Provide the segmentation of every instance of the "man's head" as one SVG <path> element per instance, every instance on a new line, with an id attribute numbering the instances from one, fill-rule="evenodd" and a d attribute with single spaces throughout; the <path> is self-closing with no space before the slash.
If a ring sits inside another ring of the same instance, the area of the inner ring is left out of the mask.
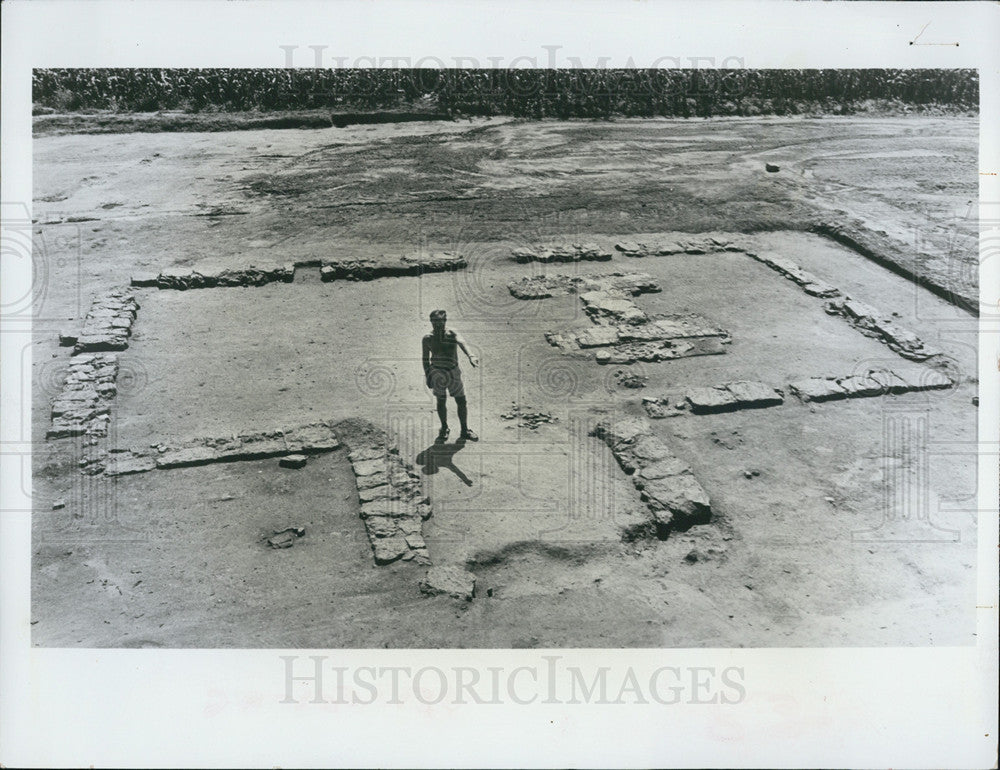
<path id="1" fill-rule="evenodd" d="M 435 310 L 430 313 L 430 319 L 432 326 L 435 331 L 443 331 L 445 327 L 447 319 L 447 315 L 445 310 L 439 310 Z"/>

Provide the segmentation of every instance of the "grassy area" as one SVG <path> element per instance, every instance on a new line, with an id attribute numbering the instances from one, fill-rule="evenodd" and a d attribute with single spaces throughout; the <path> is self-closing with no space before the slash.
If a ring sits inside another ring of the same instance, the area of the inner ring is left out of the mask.
<path id="1" fill-rule="evenodd" d="M 217 130 L 311 127 L 408 120 L 424 117 L 500 116 L 530 118 L 698 117 L 883 114 L 964 114 L 978 111 L 979 91 L 978 73 L 973 70 L 648 70 L 538 69 L 534 70 L 332 69 L 42 69 L 33 71 L 33 108 L 38 133 Z"/>

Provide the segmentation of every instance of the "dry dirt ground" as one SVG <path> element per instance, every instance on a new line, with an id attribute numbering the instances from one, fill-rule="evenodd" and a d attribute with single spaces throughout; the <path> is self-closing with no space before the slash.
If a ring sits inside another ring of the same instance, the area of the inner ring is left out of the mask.
<path id="1" fill-rule="evenodd" d="M 974 643 L 976 323 L 974 317 L 845 247 L 806 231 L 817 218 L 850 217 L 956 267 L 958 282 L 974 277 L 975 240 L 963 222 L 976 195 L 977 121 L 969 118 L 411 123 L 338 129 L 37 137 L 33 148 L 37 318 L 33 351 L 33 643 L 42 646 L 147 647 L 512 647 L 958 645 Z M 81 439 L 44 440 L 51 407 L 71 357 L 58 343 L 59 329 L 78 329 L 94 295 L 129 282 L 130 274 L 216 258 L 236 266 L 261 258 L 310 263 L 332 257 L 395 255 L 422 250 L 456 250 L 471 262 L 465 272 L 321 284 L 317 268 L 300 267 L 293 283 L 184 291 L 137 289 L 140 308 L 122 363 L 106 447 L 142 446 L 360 416 L 387 430 L 420 473 L 435 513 L 423 529 L 433 563 L 463 565 L 478 578 L 473 601 L 423 596 L 417 587 L 425 568 L 409 561 L 376 567 L 360 518 L 353 474 L 344 449 L 313 458 L 303 470 L 280 468 L 276 459 L 208 465 L 108 479 L 80 474 Z M 621 532 L 647 514 L 638 493 L 603 443 L 587 434 L 599 419 L 644 413 L 640 399 L 746 378 L 784 387 L 801 377 L 846 375 L 878 365 L 913 374 L 922 369 L 823 310 L 823 302 L 741 252 L 669 256 L 564 265 L 516 264 L 510 249 L 540 242 L 591 241 L 608 247 L 625 237 L 706 232 L 786 257 L 843 291 L 880 309 L 939 349 L 958 386 L 949 390 L 809 405 L 790 397 L 778 408 L 650 420 L 653 429 L 690 467 L 712 499 L 713 521 L 665 539 L 625 540 Z M 732 334 L 726 354 L 620 367 L 564 355 L 547 343 L 543 333 L 587 324 L 576 297 L 516 301 L 506 283 L 526 275 L 607 273 L 617 270 L 647 271 L 663 290 L 634 300 L 647 313 L 697 313 Z M 483 363 L 464 370 L 477 443 L 432 449 L 437 419 L 418 362 L 427 313 L 443 306 Z M 268 549 L 261 538 L 288 525 L 307 529 L 290 549 Z M 514 405 L 558 418 L 531 429 L 502 417 Z M 618 368 L 649 377 L 643 390 L 621 387 Z"/>

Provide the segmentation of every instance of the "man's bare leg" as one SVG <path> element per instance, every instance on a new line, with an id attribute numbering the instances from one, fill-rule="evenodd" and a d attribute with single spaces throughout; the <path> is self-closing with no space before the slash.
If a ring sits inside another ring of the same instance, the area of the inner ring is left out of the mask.
<path id="1" fill-rule="evenodd" d="M 467 419 L 468 410 L 467 409 L 467 400 L 464 396 L 454 399 L 456 400 L 458 416 L 460 421 L 461 429 L 460 440 L 467 440 L 478 441 L 478 436 L 468 428 Z"/>
<path id="2" fill-rule="evenodd" d="M 441 397 L 437 397 L 437 412 L 441 426 L 438 439 L 443 441 L 448 436 L 449 430 L 447 420 L 447 399 L 446 395 Z"/>

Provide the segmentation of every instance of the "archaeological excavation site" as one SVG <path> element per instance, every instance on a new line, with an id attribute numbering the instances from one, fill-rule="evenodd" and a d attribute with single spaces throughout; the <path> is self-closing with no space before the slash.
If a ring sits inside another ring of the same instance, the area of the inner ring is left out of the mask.
<path id="1" fill-rule="evenodd" d="M 957 646 L 975 642 L 977 351 L 977 234 L 968 217 L 976 198 L 977 117 L 962 114 L 554 119 L 475 117 L 321 127 L 156 132 L 35 126 L 32 240 L 44 273 L 36 292 L 32 353 L 32 560 L 32 642 L 41 647 L 366 648 Z M 460 363 L 474 441 L 459 440 L 455 398 L 446 399 L 452 435 L 439 441 L 439 416 L 421 366 L 421 340 L 442 308 L 480 364 Z"/>

